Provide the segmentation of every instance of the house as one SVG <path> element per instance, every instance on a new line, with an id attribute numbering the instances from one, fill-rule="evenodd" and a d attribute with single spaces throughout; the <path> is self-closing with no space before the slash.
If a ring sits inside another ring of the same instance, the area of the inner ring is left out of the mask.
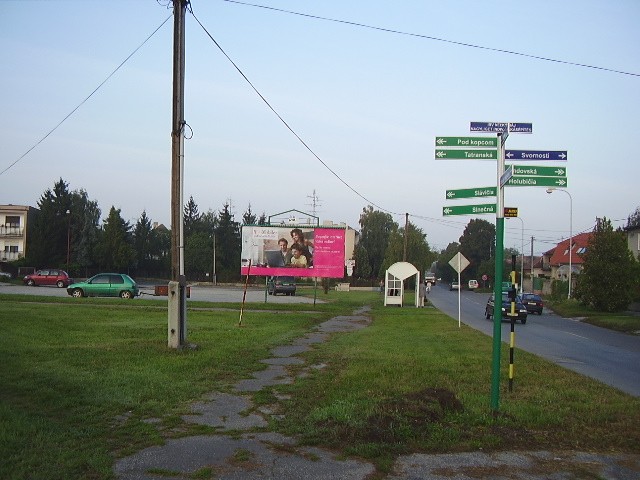
<path id="1" fill-rule="evenodd" d="M 629 226 L 624 229 L 626 231 L 627 235 L 628 248 L 633 254 L 636 260 L 640 260 L 640 226 Z"/>
<path id="2" fill-rule="evenodd" d="M 26 255 L 28 230 L 29 224 L 33 222 L 38 209 L 29 206 L 15 205 L 10 204 L 6 205 L 0 205 L 0 261 L 7 262 L 18 260 Z"/>
<path id="3" fill-rule="evenodd" d="M 543 254 L 544 261 L 542 261 L 550 267 L 550 278 L 559 280 L 568 281 L 569 265 L 571 263 L 572 283 L 576 281 L 574 275 L 579 274 L 582 270 L 583 260 L 582 255 L 587 251 L 588 245 L 592 232 L 576 234 L 572 238 L 572 242 L 571 255 L 569 255 L 569 239 L 562 241 L 554 248 L 548 251 Z"/>

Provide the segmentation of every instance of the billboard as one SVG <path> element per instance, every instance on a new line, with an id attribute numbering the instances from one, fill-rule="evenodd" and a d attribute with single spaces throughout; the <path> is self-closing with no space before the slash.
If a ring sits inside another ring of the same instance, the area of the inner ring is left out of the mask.
<path id="1" fill-rule="evenodd" d="M 268 276 L 283 276 L 340 278 L 344 277 L 345 255 L 345 228 L 337 228 L 306 226 L 242 226 L 241 275 Z M 251 261 L 251 267 L 249 272 L 249 261 Z"/>

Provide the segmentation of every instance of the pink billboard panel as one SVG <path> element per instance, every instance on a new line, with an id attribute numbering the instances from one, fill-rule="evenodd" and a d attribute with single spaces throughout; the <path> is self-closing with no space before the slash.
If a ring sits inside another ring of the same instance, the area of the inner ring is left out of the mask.
<path id="1" fill-rule="evenodd" d="M 281 226 L 242 226 L 241 275 L 270 276 L 321 277 L 334 278 L 340 278 L 344 277 L 345 255 L 345 230 L 341 228 L 335 228 L 304 226 L 285 227 Z"/>

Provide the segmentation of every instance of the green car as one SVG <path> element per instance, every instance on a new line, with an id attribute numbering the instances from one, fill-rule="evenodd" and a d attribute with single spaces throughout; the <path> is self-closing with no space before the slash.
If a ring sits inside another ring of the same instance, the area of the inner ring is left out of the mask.
<path id="1" fill-rule="evenodd" d="M 113 273 L 100 273 L 88 279 L 84 282 L 73 283 L 67 287 L 67 293 L 73 297 L 78 298 L 90 296 L 98 296 L 119 297 L 129 299 L 139 295 L 139 290 L 135 281 L 129 276 L 125 274 Z"/>

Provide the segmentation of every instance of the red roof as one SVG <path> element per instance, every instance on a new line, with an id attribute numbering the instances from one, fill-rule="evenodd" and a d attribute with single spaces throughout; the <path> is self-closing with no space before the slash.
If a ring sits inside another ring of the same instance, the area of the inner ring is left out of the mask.
<path id="1" fill-rule="evenodd" d="M 593 233 L 590 232 L 575 235 L 572 237 L 573 243 L 572 241 L 571 263 L 574 265 L 583 263 L 582 253 L 587 249 L 589 239 Z M 568 248 L 569 244 L 569 239 L 559 243 L 555 248 L 549 262 L 551 266 L 568 265 L 569 263 L 569 252 Z"/>

